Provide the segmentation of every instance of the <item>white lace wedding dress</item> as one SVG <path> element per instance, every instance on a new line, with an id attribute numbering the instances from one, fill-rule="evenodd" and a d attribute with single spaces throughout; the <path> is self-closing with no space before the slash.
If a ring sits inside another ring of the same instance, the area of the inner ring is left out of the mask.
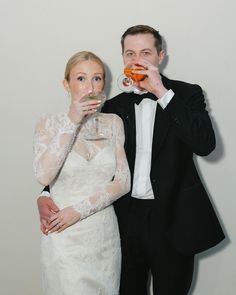
<path id="1" fill-rule="evenodd" d="M 120 241 L 116 216 L 112 204 L 119 197 L 130 190 L 130 176 L 128 166 L 123 147 L 124 141 L 123 123 L 119 117 L 113 114 L 101 114 L 99 120 L 107 139 L 99 141 L 88 141 L 84 137 L 91 126 L 91 119 L 79 126 L 74 125 L 69 119 L 66 113 L 61 113 L 54 115 L 45 115 L 39 121 L 36 127 L 34 143 L 34 169 L 38 181 L 44 185 L 50 184 L 51 196 L 59 208 L 73 206 L 81 215 L 81 220 L 60 233 L 53 233 L 42 237 L 42 252 L 41 256 L 43 277 L 43 295 L 115 295 L 119 292 L 120 266 L 121 255 L 120 250 Z"/>

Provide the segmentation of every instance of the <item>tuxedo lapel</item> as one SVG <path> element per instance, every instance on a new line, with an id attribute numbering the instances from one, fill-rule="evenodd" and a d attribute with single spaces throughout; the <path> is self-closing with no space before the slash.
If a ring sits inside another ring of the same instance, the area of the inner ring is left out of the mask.
<path id="1" fill-rule="evenodd" d="M 154 126 L 153 136 L 152 149 L 152 160 L 154 160 L 157 155 L 164 140 L 169 128 L 169 121 L 164 113 L 164 111 L 158 104 L 156 114 Z"/>
<path id="2" fill-rule="evenodd" d="M 157 155 L 164 140 L 169 128 L 170 123 L 168 119 L 168 118 L 164 112 L 165 112 L 158 103 L 156 113 L 154 125 L 153 135 L 152 150 L 152 161 L 154 160 Z M 165 87 L 169 90 L 171 87 L 168 79 L 162 75 L 162 80 Z"/>
<path id="3" fill-rule="evenodd" d="M 134 167 L 136 150 L 136 130 L 135 111 L 135 107 L 134 103 L 126 103 L 125 112 L 125 114 L 123 114 L 122 118 L 124 122 L 125 130 L 125 148 L 127 156 L 127 160 L 128 160 L 131 171 L 134 171 Z"/>

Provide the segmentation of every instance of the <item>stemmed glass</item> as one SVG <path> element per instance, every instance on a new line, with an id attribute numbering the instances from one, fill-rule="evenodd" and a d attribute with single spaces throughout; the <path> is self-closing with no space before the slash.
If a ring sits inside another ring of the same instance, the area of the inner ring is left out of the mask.
<path id="1" fill-rule="evenodd" d="M 100 100 L 101 102 L 100 106 L 99 107 L 95 113 L 89 118 L 87 118 L 90 122 L 92 124 L 88 124 L 88 126 L 89 128 L 84 136 L 85 139 L 88 140 L 92 141 L 99 140 L 105 140 L 106 138 L 105 134 L 102 132 L 101 123 L 100 121 L 99 123 L 99 117 L 101 116 L 100 112 L 102 107 L 106 100 L 106 96 L 104 92 L 103 91 L 98 93 L 92 92 L 85 96 L 83 100 Z"/>
<path id="2" fill-rule="evenodd" d="M 133 92 L 135 88 L 137 88 L 138 87 L 134 85 L 134 82 L 139 82 L 144 80 L 146 76 L 144 74 L 140 74 L 134 73 L 134 71 L 143 70 L 144 70 L 144 67 L 138 64 L 133 64 L 135 65 L 128 64 L 124 69 L 124 70 L 123 74 L 119 76 L 117 82 L 118 86 L 122 91 L 127 92 Z"/>

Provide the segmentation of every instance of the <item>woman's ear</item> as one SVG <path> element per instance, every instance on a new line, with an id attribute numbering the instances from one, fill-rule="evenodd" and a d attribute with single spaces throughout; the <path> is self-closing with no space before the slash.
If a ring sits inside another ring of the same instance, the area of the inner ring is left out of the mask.
<path id="1" fill-rule="evenodd" d="M 65 78 L 62 82 L 65 90 L 69 93 L 70 91 L 69 83 L 68 82 Z"/>

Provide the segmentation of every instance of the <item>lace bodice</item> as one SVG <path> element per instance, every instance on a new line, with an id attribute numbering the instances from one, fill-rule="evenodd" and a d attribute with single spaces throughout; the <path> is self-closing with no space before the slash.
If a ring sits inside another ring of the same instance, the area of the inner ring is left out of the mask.
<path id="1" fill-rule="evenodd" d="M 34 143 L 34 169 L 37 180 L 43 185 L 50 185 L 51 193 L 56 202 L 59 207 L 73 206 L 81 215 L 82 219 L 108 206 L 121 196 L 128 192 L 130 188 L 130 175 L 128 165 L 123 146 L 124 144 L 124 133 L 122 120 L 116 114 L 99 114 L 99 123 L 102 127 L 103 132 L 106 136 L 107 140 L 91 141 L 85 140 L 85 134 L 91 127 L 91 118 L 78 126 L 72 123 L 66 113 L 59 113 L 54 115 L 45 115 L 38 121 L 35 132 Z"/>

